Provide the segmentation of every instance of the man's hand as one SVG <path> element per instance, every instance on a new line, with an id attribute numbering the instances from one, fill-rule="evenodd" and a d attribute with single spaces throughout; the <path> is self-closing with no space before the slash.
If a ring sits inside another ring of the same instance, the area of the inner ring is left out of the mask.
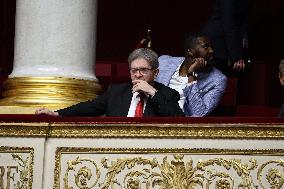
<path id="1" fill-rule="evenodd" d="M 282 87 L 284 87 L 284 76 L 281 76 L 279 73 L 279 80 Z"/>
<path id="2" fill-rule="evenodd" d="M 38 115 L 44 115 L 55 116 L 59 116 L 58 112 L 55 112 L 43 107 L 41 108 L 36 109 L 35 114 Z"/>
<path id="3" fill-rule="evenodd" d="M 146 94 L 147 95 L 154 96 L 154 94 L 155 94 L 157 90 L 151 85 L 145 81 L 143 80 L 134 80 L 133 82 L 132 80 L 133 86 L 132 91 L 135 92 L 142 92 Z"/>
<path id="4" fill-rule="evenodd" d="M 203 59 L 205 58 L 195 58 L 194 57 L 193 62 L 189 68 L 188 71 L 188 73 L 193 72 L 197 72 L 205 67 L 206 67 L 207 63 L 208 62 Z"/>
<path id="5" fill-rule="evenodd" d="M 246 65 L 244 60 L 242 59 L 239 60 L 234 62 L 233 67 L 234 70 L 240 71 L 245 69 Z"/>

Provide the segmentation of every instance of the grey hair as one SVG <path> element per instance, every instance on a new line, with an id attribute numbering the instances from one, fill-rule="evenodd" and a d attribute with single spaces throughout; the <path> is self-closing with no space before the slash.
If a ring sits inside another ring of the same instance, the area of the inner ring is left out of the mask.
<path id="1" fill-rule="evenodd" d="M 129 55 L 128 60 L 129 66 L 135 60 L 140 58 L 145 60 L 150 64 L 151 68 L 156 69 L 159 67 L 158 57 L 157 53 L 156 53 L 152 50 L 148 48 L 140 48 L 135 50 Z"/>
<path id="2" fill-rule="evenodd" d="M 280 62 L 279 67 L 279 72 L 281 76 L 284 76 L 284 60 L 283 58 Z"/>

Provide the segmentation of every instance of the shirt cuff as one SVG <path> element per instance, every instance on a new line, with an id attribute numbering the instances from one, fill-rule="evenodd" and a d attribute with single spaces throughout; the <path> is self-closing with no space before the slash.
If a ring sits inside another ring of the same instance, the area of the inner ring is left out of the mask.
<path id="1" fill-rule="evenodd" d="M 196 79 L 195 81 L 191 81 L 191 82 L 187 84 L 188 87 L 196 83 L 197 83 Z"/>

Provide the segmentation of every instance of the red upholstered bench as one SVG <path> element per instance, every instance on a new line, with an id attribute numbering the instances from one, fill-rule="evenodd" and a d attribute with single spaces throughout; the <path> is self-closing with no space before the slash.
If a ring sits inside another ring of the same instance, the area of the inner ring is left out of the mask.
<path id="1" fill-rule="evenodd" d="M 100 83 L 103 87 L 103 89 L 106 89 L 109 84 L 112 83 L 121 83 L 130 81 L 129 69 L 127 61 L 112 61 L 100 60 L 96 62 L 95 73 L 96 73 L 96 77 L 99 79 Z"/>

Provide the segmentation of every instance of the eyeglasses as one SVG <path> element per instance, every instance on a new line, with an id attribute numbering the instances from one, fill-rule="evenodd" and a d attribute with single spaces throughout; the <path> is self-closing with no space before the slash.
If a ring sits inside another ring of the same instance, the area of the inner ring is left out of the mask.
<path id="1" fill-rule="evenodd" d="M 149 74 L 147 73 L 151 70 L 153 70 L 153 68 L 130 68 L 130 73 L 133 74 L 137 73 L 138 72 L 143 75 Z"/>

